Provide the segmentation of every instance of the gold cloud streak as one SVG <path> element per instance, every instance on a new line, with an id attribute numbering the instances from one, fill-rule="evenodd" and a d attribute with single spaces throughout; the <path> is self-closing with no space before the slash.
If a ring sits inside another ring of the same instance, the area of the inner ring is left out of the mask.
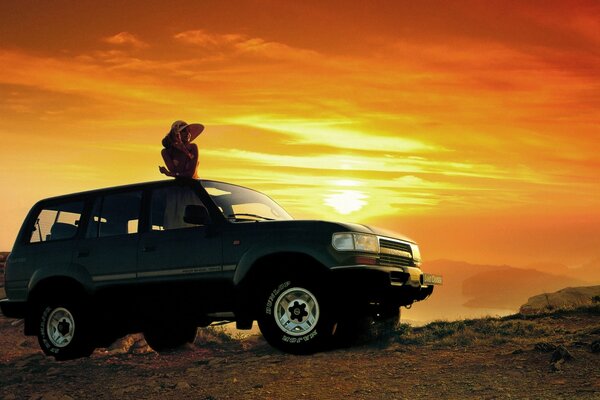
<path id="1" fill-rule="evenodd" d="M 335 122 L 296 119 L 288 120 L 274 119 L 269 117 L 255 115 L 253 116 L 231 118 L 226 122 L 262 129 L 270 130 L 294 136 L 290 144 L 309 144 L 326 145 L 335 148 L 361 150 L 385 151 L 395 153 L 417 153 L 437 151 L 441 151 L 441 148 L 421 141 L 399 137 L 384 136 L 371 133 L 366 133 L 336 126 L 340 122 Z"/>
<path id="2" fill-rule="evenodd" d="M 387 172 L 410 174 L 427 174 L 455 176 L 500 180 L 525 181 L 543 181 L 543 176 L 528 172 L 515 170 L 509 171 L 499 170 L 491 165 L 462 163 L 430 160 L 420 157 L 406 157 L 386 155 L 379 156 L 323 154 L 307 155 L 281 155 L 253 152 L 235 149 L 204 149 L 202 153 L 216 159 L 243 160 L 256 164 L 307 169 L 358 171 Z"/>

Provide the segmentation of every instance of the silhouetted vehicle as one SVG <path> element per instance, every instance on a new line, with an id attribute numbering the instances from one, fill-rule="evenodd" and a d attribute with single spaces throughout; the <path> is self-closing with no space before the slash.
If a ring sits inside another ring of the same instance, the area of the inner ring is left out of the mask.
<path id="1" fill-rule="evenodd" d="M 119 336 L 142 331 L 149 345 L 157 351 L 168 350 L 194 340 L 197 327 L 224 320 L 235 321 L 239 329 L 249 329 L 256 319 L 266 340 L 275 347 L 290 353 L 311 353 L 336 339 L 377 322 L 398 322 L 399 308 L 427 298 L 442 278 L 421 273 L 419 248 L 414 242 L 363 225 L 293 219 L 285 210 L 264 194 L 237 185 L 207 180 L 176 179 L 96 190 L 46 199 L 37 203 L 26 217 L 6 265 L 5 281 L 7 297 L 0 305 L 5 317 L 24 318 L 25 335 L 37 335 L 42 351 L 58 359 L 68 359 L 89 355 L 97 347 L 107 346 Z"/>

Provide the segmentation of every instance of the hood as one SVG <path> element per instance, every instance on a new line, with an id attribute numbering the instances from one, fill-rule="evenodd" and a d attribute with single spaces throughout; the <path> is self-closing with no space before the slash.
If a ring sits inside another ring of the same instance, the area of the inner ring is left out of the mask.
<path id="1" fill-rule="evenodd" d="M 375 234 L 381 236 L 398 239 L 412 243 L 416 244 L 416 242 L 410 238 L 397 232 L 381 228 L 369 226 L 368 225 L 351 223 L 337 223 L 338 225 L 346 227 L 350 231 Z"/>
<path id="2" fill-rule="evenodd" d="M 361 224 L 330 221 L 306 220 L 294 220 L 292 221 L 275 221 L 271 222 L 287 223 L 291 222 L 290 226 L 298 227 L 304 224 L 322 224 L 322 226 L 333 226 L 333 230 L 340 232 L 344 231 L 373 234 L 394 239 L 397 239 L 416 244 L 416 242 L 410 238 L 397 232 L 393 231 Z"/>

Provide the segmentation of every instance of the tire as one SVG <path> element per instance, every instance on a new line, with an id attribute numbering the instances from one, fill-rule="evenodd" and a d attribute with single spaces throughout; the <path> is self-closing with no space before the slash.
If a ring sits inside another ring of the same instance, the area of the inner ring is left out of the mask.
<path id="1" fill-rule="evenodd" d="M 189 343 L 193 343 L 196 337 L 197 331 L 197 327 L 193 324 L 182 322 L 174 324 L 154 325 L 147 328 L 144 332 L 144 337 L 148 345 L 155 351 L 159 353 L 169 352 L 181 347 Z"/>
<path id="2" fill-rule="evenodd" d="M 330 303 L 324 292 L 318 284 L 316 279 L 309 282 L 301 279 L 292 278 L 276 280 L 266 286 L 261 297 L 258 322 L 261 332 L 269 344 L 285 352 L 295 354 L 309 354 L 324 349 L 329 342 L 333 329 Z"/>
<path id="3" fill-rule="evenodd" d="M 74 300 L 72 301 L 54 301 L 41 305 L 38 320 L 38 341 L 43 352 L 47 355 L 52 356 L 58 360 L 66 360 L 89 356 L 94 350 L 94 341 L 92 335 L 89 318 L 86 314 L 86 308 L 80 301 Z"/>

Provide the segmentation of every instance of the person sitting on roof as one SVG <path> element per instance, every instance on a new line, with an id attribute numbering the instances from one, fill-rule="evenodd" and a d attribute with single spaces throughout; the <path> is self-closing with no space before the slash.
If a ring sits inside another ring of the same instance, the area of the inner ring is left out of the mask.
<path id="1" fill-rule="evenodd" d="M 205 127 L 201 124 L 187 124 L 186 122 L 178 120 L 173 123 L 169 132 L 162 141 L 163 148 L 161 154 L 167 167 L 159 166 L 159 171 L 163 174 L 173 177 L 179 177 L 198 178 L 198 174 L 197 170 L 198 164 L 198 146 L 191 142 L 202 133 Z"/>

